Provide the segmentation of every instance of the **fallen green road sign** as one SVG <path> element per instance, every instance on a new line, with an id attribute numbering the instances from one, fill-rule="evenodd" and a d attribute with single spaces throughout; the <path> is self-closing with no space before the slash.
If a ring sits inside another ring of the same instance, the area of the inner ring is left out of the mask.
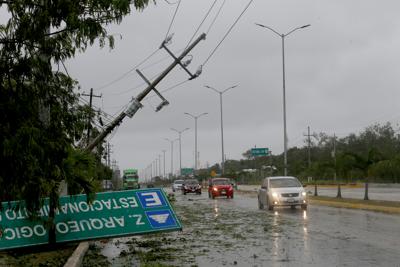
<path id="1" fill-rule="evenodd" d="M 156 188 L 152 189 L 131 190 L 112 192 L 104 192 L 96 194 L 96 198 L 91 204 L 87 203 L 86 195 L 64 196 L 60 198 L 60 206 L 56 213 L 55 219 L 56 233 L 56 243 L 115 237 L 165 231 L 181 230 L 181 225 L 170 204 L 163 190 Z M 44 224 L 48 218 L 49 210 L 48 199 L 45 199 L 45 204 L 39 212 L 40 220 L 30 221 L 25 207 L 16 211 L 15 207 L 19 205 L 24 206 L 23 202 L 2 203 L 3 208 L 0 212 L 0 250 L 46 244 L 48 243 L 48 231 Z"/>

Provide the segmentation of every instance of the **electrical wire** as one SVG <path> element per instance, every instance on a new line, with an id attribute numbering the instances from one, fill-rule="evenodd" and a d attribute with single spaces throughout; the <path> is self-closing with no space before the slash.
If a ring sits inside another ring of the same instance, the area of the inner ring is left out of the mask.
<path id="1" fill-rule="evenodd" d="M 217 13 L 210 25 L 207 31 L 206 30 L 206 34 L 207 36 L 210 30 L 214 24 L 222 9 L 226 1 L 227 0 L 224 0 Z"/>
<path id="2" fill-rule="evenodd" d="M 112 94 L 108 94 L 112 96 L 117 96 L 125 94 L 137 89 L 138 89 L 147 84 L 148 83 L 144 81 L 144 82 L 141 83 L 132 88 L 129 89 L 118 93 Z M 149 80 L 151 80 L 156 77 L 160 75 L 163 72 L 160 72 L 156 74 L 152 76 L 151 76 Z"/>
<path id="3" fill-rule="evenodd" d="M 108 83 L 101 86 L 95 89 L 98 91 L 102 91 L 101 90 L 112 85 L 121 80 L 131 73 L 132 71 L 136 69 L 141 65 L 151 58 L 153 56 L 159 51 L 159 48 L 158 48 L 143 60 L 139 63 L 117 78 Z"/>
<path id="4" fill-rule="evenodd" d="M 189 80 L 185 80 L 183 81 L 178 83 L 172 86 L 167 88 L 168 89 L 161 90 L 160 93 L 165 93 L 174 89 L 182 85 L 187 82 L 189 82 Z M 153 95 L 148 97 L 149 99 L 157 96 L 158 95 Z"/>
<path id="5" fill-rule="evenodd" d="M 159 60 L 149 64 L 150 65 L 145 65 L 145 66 L 140 69 L 143 70 L 147 69 L 164 61 L 168 59 L 171 59 L 171 57 L 172 56 L 168 55 Z M 182 48 L 182 49 L 177 50 L 176 49 L 175 54 L 180 52 L 184 50 L 186 48 Z"/>
<path id="6" fill-rule="evenodd" d="M 192 36 L 189 41 L 185 48 L 185 49 L 189 46 L 193 39 L 196 35 L 199 30 L 208 16 L 218 0 L 214 0 L 214 1 L 210 7 L 208 11 L 201 22 Z"/>
<path id="7" fill-rule="evenodd" d="M 178 4 L 177 3 L 177 2 L 172 3 L 167 0 L 164 0 L 167 4 L 172 5 Z"/>
<path id="8" fill-rule="evenodd" d="M 92 104 L 92 106 L 91 108 L 93 112 L 100 112 L 98 113 L 103 114 L 103 119 L 107 122 L 105 123 L 110 123 L 111 121 L 115 119 L 115 117 L 114 116 L 107 113 L 102 110 L 98 107 Z M 81 97 L 79 97 L 81 101 L 84 105 L 89 105 L 90 103 L 85 99 Z M 110 117 L 111 117 L 111 119 L 107 118 Z"/>
<path id="9" fill-rule="evenodd" d="M 219 47 L 229 34 L 240 19 L 243 15 L 254 0 L 250 0 L 244 9 L 239 16 L 232 25 L 222 39 L 218 44 L 207 58 L 202 65 L 204 67 L 209 60 L 213 55 Z"/>
<path id="10" fill-rule="evenodd" d="M 171 21 L 166 34 L 165 39 L 167 38 L 170 31 L 173 23 L 175 19 L 177 12 L 181 3 L 181 0 L 179 0 L 179 1 L 176 8 Z"/>

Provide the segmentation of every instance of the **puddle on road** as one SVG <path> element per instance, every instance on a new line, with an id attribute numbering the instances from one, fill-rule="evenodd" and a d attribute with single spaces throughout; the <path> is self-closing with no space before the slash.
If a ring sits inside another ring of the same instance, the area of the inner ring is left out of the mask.
<path id="1" fill-rule="evenodd" d="M 179 232 L 159 233 L 111 240 L 107 243 L 96 242 L 89 251 L 89 255 L 100 255 L 107 259 L 109 266 L 264 266 L 263 264 L 274 262 L 291 262 L 296 255 L 285 249 L 287 243 L 291 243 L 290 247 L 297 246 L 293 243 L 299 242 L 299 246 L 304 246 L 304 222 L 302 211 L 289 211 L 297 213 L 299 221 L 286 220 L 278 213 L 274 213 L 245 208 L 249 203 L 241 202 L 240 198 L 232 200 L 220 199 L 211 200 L 200 198 L 178 196 L 174 204 L 174 208 L 183 226 L 183 230 Z M 96 263 L 96 257 L 85 257 L 84 266 Z M 285 227 L 286 235 L 283 234 L 283 227 Z M 293 233 L 288 235 L 288 231 Z"/>

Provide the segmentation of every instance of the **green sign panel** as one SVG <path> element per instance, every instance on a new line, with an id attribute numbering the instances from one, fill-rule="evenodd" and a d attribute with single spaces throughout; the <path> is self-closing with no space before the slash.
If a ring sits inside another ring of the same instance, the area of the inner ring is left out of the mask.
<path id="1" fill-rule="evenodd" d="M 269 155 L 269 149 L 267 148 L 252 148 L 251 151 L 251 155 L 256 157 L 257 156 L 265 156 Z"/>
<path id="2" fill-rule="evenodd" d="M 194 169 L 192 168 L 181 168 L 181 175 L 190 175 L 194 174 Z"/>
<path id="3" fill-rule="evenodd" d="M 60 206 L 56 213 L 55 222 L 57 243 L 132 235 L 163 231 L 182 230 L 181 225 L 172 208 L 163 190 L 154 187 L 154 189 L 132 190 L 113 192 L 106 192 L 98 193 L 95 200 L 89 205 L 86 200 L 86 195 L 66 196 L 60 198 Z M 48 220 L 49 208 L 48 199 L 45 199 L 45 203 L 39 212 L 40 220 L 32 221 L 28 219 L 28 214 L 25 208 L 16 210 L 17 205 L 25 206 L 23 202 L 2 203 L 3 208 L 0 214 L 0 250 L 44 244 L 48 243 L 48 231 L 44 223 Z"/>

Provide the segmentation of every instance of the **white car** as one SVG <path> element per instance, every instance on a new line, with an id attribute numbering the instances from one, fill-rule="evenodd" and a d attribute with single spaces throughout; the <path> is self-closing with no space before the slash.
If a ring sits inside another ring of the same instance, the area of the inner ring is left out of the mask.
<path id="1" fill-rule="evenodd" d="M 172 185 L 172 190 L 174 193 L 177 189 L 179 192 L 179 189 L 180 191 L 183 185 L 184 181 L 185 180 L 175 180 Z"/>
<path id="2" fill-rule="evenodd" d="M 307 210 L 307 194 L 302 185 L 297 178 L 288 176 L 279 176 L 277 177 L 268 177 L 263 180 L 261 187 L 258 192 L 258 203 L 259 209 L 263 209 L 266 206 L 268 210 L 272 210 L 277 206 L 290 206 L 293 208 L 300 205 L 303 210 Z"/>

